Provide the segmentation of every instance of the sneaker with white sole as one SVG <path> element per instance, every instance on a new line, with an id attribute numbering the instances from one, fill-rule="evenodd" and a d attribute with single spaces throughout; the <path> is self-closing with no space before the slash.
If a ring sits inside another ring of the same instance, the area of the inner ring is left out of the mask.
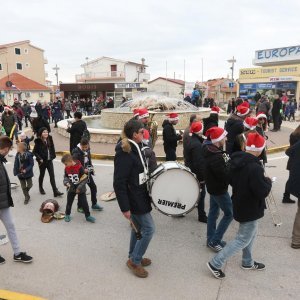
<path id="1" fill-rule="evenodd" d="M 207 265 L 208 268 L 211 272 L 215 278 L 220 279 L 224 279 L 226 277 L 224 272 L 220 269 L 218 269 L 214 267 L 208 262 Z"/>
<path id="2" fill-rule="evenodd" d="M 209 242 L 207 245 L 207 247 L 211 248 L 213 251 L 218 252 L 222 250 L 223 248 L 223 246 L 219 243 Z"/>
<path id="3" fill-rule="evenodd" d="M 27 255 L 26 252 L 20 252 L 20 254 L 18 255 L 14 255 L 13 259 L 14 259 L 15 262 L 19 262 L 28 263 L 32 262 L 33 258 L 32 257 Z"/>
<path id="4" fill-rule="evenodd" d="M 259 270 L 257 271 L 263 270 L 265 269 L 265 265 L 263 263 L 259 263 L 254 261 L 253 265 L 251 266 L 246 266 L 242 265 L 241 268 L 245 270 Z"/>
<path id="5" fill-rule="evenodd" d="M 0 235 L 0 245 L 3 245 L 8 243 L 9 242 L 7 236 L 5 235 Z"/>

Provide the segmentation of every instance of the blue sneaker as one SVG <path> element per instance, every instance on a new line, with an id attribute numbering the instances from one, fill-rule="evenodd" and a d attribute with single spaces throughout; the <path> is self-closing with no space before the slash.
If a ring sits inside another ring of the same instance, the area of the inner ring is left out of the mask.
<path id="1" fill-rule="evenodd" d="M 95 223 L 96 219 L 94 217 L 90 216 L 88 216 L 87 218 L 86 216 L 86 221 L 93 223 Z"/>
<path id="2" fill-rule="evenodd" d="M 64 219 L 66 223 L 67 222 L 70 222 L 71 220 L 71 216 L 69 215 L 65 215 Z"/>
<path id="3" fill-rule="evenodd" d="M 85 213 L 84 212 L 83 208 L 79 208 L 78 207 L 77 212 L 81 213 Z"/>
<path id="4" fill-rule="evenodd" d="M 98 204 L 94 204 L 96 205 L 92 205 L 92 210 L 97 211 L 102 211 L 103 209 L 103 207 Z"/>

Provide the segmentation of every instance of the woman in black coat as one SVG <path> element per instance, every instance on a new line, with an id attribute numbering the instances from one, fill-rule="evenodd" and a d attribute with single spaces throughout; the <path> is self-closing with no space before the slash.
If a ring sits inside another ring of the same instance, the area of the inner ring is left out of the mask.
<path id="1" fill-rule="evenodd" d="M 55 197 L 63 195 L 57 188 L 56 186 L 54 170 L 53 161 L 56 157 L 56 155 L 53 141 L 52 136 L 50 136 L 48 131 L 45 127 L 40 129 L 38 136 L 35 140 L 35 145 L 33 151 L 33 153 L 36 157 L 39 167 L 40 172 L 39 179 L 39 189 L 41 194 L 45 194 L 43 187 L 43 182 L 46 169 L 48 170 L 50 181 L 53 191 Z"/>
<path id="2" fill-rule="evenodd" d="M 293 147 L 299 140 L 300 142 L 300 126 L 298 126 L 295 131 L 291 133 L 289 143 L 290 141 L 290 148 L 286 150 L 286 155 L 289 156 L 288 162 L 287 165 L 287 170 L 290 171 L 291 171 L 291 169 L 294 165 L 294 151 L 295 151 Z M 291 193 L 290 190 L 290 179 L 291 173 L 286 183 L 285 190 L 284 195 L 283 193 L 283 198 L 282 202 L 290 204 L 295 203 L 295 201 L 289 198 Z M 296 186 L 298 185 L 297 181 L 296 183 L 295 182 Z"/>

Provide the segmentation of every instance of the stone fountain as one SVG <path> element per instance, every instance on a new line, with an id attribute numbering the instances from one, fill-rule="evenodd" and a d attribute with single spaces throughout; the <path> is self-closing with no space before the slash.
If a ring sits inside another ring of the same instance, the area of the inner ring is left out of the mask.
<path id="1" fill-rule="evenodd" d="M 144 93 L 132 100 L 126 102 L 117 108 L 102 110 L 101 115 L 84 117 L 91 135 L 91 142 L 110 143 L 116 143 L 118 140 L 122 129 L 125 123 L 133 117 L 133 110 L 140 107 L 147 108 L 153 121 L 158 122 L 158 136 L 162 136 L 162 123 L 167 118 L 166 114 L 174 112 L 179 113 L 179 121 L 175 128 L 178 130 L 184 130 L 189 124 L 189 119 L 192 114 L 198 114 L 203 118 L 208 117 L 210 113 L 210 108 L 199 108 L 183 100 L 170 98 L 169 97 Z M 65 136 L 70 135 L 66 132 L 67 124 L 68 126 L 67 120 L 63 120 L 58 123 L 58 132 Z"/>

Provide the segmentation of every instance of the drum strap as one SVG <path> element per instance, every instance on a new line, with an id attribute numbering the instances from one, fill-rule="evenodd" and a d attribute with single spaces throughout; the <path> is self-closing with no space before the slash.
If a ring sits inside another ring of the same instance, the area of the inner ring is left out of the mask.
<path id="1" fill-rule="evenodd" d="M 148 180 L 148 169 L 143 158 L 140 147 L 139 146 L 137 143 L 130 139 L 128 139 L 129 142 L 133 144 L 136 148 L 138 152 L 141 162 L 143 166 L 145 175 L 147 178 Z"/>

